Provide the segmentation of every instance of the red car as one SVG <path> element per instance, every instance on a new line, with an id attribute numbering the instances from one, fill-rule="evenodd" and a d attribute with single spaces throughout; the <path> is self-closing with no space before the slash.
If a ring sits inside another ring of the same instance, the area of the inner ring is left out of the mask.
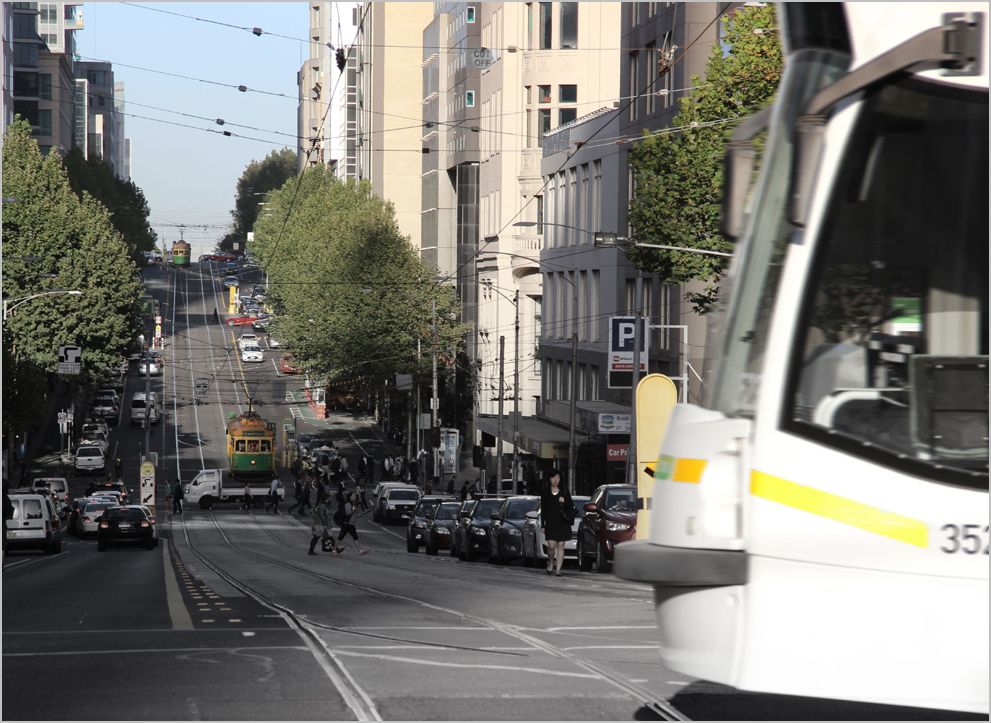
<path id="1" fill-rule="evenodd" d="M 250 325 L 262 317 L 254 316 L 238 316 L 230 318 L 225 323 L 230 327 L 246 325 Z"/>
<path id="2" fill-rule="evenodd" d="M 633 486 L 624 484 L 609 484 L 598 487 L 593 493 L 589 502 L 583 505 L 577 535 L 576 550 L 580 570 L 589 571 L 593 564 L 599 572 L 607 572 L 611 570 L 616 545 L 635 538 L 636 530 L 636 500 Z"/>
<path id="3" fill-rule="evenodd" d="M 294 356 L 290 353 L 282 355 L 279 366 L 281 372 L 285 374 L 297 374 L 301 373 L 301 369 L 294 365 Z"/>

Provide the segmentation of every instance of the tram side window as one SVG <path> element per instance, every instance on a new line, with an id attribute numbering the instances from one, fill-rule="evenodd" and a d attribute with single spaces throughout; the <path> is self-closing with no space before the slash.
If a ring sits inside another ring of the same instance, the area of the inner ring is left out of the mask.
<path id="1" fill-rule="evenodd" d="M 803 309 L 802 336 L 794 363 L 790 428 L 800 431 L 829 430 L 817 438 L 873 458 L 882 455 L 929 465 L 938 479 L 947 468 L 956 480 L 982 475 L 986 485 L 988 457 L 988 173 L 988 95 L 907 78 L 882 89 L 865 101 L 837 176 L 817 250 L 817 260 Z"/>
<path id="2" fill-rule="evenodd" d="M 235 452 L 245 452 L 245 440 L 236 440 L 235 445 Z"/>
<path id="3" fill-rule="evenodd" d="M 260 440 L 260 452 L 267 453 L 271 451 L 271 445 L 269 440 Z"/>
<path id="4" fill-rule="evenodd" d="M 247 451 L 253 453 L 257 453 L 259 450 L 259 444 L 258 440 L 248 440 Z"/>

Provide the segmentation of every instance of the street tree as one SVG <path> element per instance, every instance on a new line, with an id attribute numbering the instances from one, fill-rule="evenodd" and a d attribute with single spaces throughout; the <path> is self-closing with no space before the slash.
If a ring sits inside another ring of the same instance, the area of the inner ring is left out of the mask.
<path id="1" fill-rule="evenodd" d="M 293 349 L 296 357 L 306 368 L 332 383 L 359 380 L 377 386 L 392 380 L 395 373 L 417 371 L 417 340 L 426 354 L 419 362 L 421 372 L 428 367 L 432 340 L 432 308 L 436 306 L 438 349 L 456 348 L 465 331 L 457 321 L 457 306 L 452 289 L 435 282 L 434 273 L 398 229 L 392 205 L 373 194 L 367 182 L 340 181 L 323 167 L 314 167 L 269 196 L 271 212 L 258 220 L 251 252 L 267 270 L 270 278 L 269 297 L 279 316 L 275 327 Z"/>
<path id="2" fill-rule="evenodd" d="M 723 179 L 722 158 L 735 121 L 768 104 L 777 90 L 782 70 L 782 51 L 777 39 L 774 5 L 768 4 L 745 5 L 722 19 L 721 43 L 714 46 L 703 78 L 693 77 L 689 84 L 697 89 L 680 99 L 680 109 L 672 121 L 672 130 L 647 134 L 634 145 L 629 155 L 636 190 L 629 209 L 629 220 L 636 240 L 641 242 L 727 252 L 732 248 L 719 232 Z M 686 297 L 702 313 L 713 305 L 718 289 L 718 281 L 727 260 L 723 257 L 668 250 L 631 249 L 629 256 L 641 268 L 657 274 L 661 279 L 679 283 L 702 282 L 704 288 L 687 292 Z"/>
<path id="3" fill-rule="evenodd" d="M 233 250 L 235 241 L 240 243 L 243 250 L 248 231 L 252 230 L 258 217 L 265 194 L 281 187 L 296 175 L 296 154 L 290 149 L 284 148 L 270 152 L 262 161 L 252 161 L 245 169 L 236 184 L 235 206 L 231 213 L 233 224 L 231 231 L 223 237 L 219 245 L 222 250 Z"/>
<path id="4" fill-rule="evenodd" d="M 139 304 L 142 288 L 131 253 L 105 207 L 83 190 L 81 201 L 71 187 L 66 169 L 57 153 L 42 156 L 26 122 L 17 119 L 4 136 L 2 178 L 5 198 L 3 220 L 4 257 L 3 276 L 4 296 L 11 301 L 54 290 L 80 290 L 83 296 L 60 294 L 42 296 L 17 306 L 4 322 L 4 342 L 18 361 L 15 369 L 30 363 L 49 373 L 56 371 L 58 345 L 79 345 L 83 350 L 84 375 L 78 381 L 87 381 L 91 373 L 120 361 L 138 332 Z"/>

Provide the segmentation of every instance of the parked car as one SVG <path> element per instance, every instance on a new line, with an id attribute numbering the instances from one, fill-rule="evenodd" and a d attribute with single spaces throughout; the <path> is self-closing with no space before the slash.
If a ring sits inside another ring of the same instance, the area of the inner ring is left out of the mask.
<path id="1" fill-rule="evenodd" d="M 85 433 L 91 431 L 99 432 L 109 438 L 109 427 L 105 421 L 86 421 L 81 428 L 81 433 Z"/>
<path id="2" fill-rule="evenodd" d="M 106 494 L 118 494 L 123 504 L 127 504 L 129 497 L 129 493 L 124 482 L 122 481 L 103 480 L 95 483 L 91 483 L 88 489 L 89 493 L 93 496 L 98 496 Z"/>
<path id="3" fill-rule="evenodd" d="M 292 375 L 301 373 L 301 369 L 294 365 L 294 357 L 292 353 L 287 353 L 282 355 L 279 366 L 280 370 L 283 374 Z"/>
<path id="4" fill-rule="evenodd" d="M 425 536 L 425 552 L 429 555 L 436 555 L 439 550 L 451 549 L 451 534 L 453 525 L 456 520 L 461 505 L 460 501 L 441 502 L 427 518 L 427 526 Z"/>
<path id="5" fill-rule="evenodd" d="M 82 443 L 91 444 L 100 447 L 105 454 L 109 451 L 109 440 L 107 436 L 104 432 L 96 430 L 90 430 L 81 432 L 80 441 Z"/>
<path id="6" fill-rule="evenodd" d="M 372 493 L 371 503 L 373 514 L 373 520 L 377 522 L 382 522 L 381 509 L 385 491 L 392 487 L 414 487 L 408 483 L 395 480 L 383 480 L 375 484 Z M 313 445 L 309 446 L 312 450 Z"/>
<path id="7" fill-rule="evenodd" d="M 105 511 L 110 508 L 119 506 L 119 501 L 108 496 L 106 497 L 92 497 L 88 498 L 86 503 L 77 519 L 75 531 L 79 535 L 96 534 L 100 520 Z"/>
<path id="8" fill-rule="evenodd" d="M 132 425 L 143 425 L 147 416 L 148 421 L 152 424 L 157 423 L 160 419 L 161 414 L 158 401 L 158 397 L 155 392 L 151 392 L 148 396 L 143 392 L 135 392 L 132 397 L 129 418 Z"/>
<path id="9" fill-rule="evenodd" d="M 74 458 L 74 467 L 77 472 L 84 473 L 99 473 L 105 470 L 106 461 L 104 452 L 100 447 L 93 445 L 84 445 L 77 448 Z"/>
<path id="10" fill-rule="evenodd" d="M 259 331 L 265 331 L 271 322 L 270 318 L 266 317 L 256 319 L 251 325 L 252 329 Z"/>
<path id="11" fill-rule="evenodd" d="M 243 315 L 239 316 L 236 316 L 226 320 L 225 324 L 230 327 L 250 325 L 257 321 L 259 317 L 257 316 L 250 316 Z"/>
<path id="12" fill-rule="evenodd" d="M 590 570 L 593 564 L 599 572 L 610 572 L 616 545 L 634 538 L 636 533 L 636 502 L 634 486 L 624 484 L 611 484 L 598 487 L 579 513 L 581 517 L 577 535 L 577 553 L 579 568 L 584 571 Z"/>
<path id="13" fill-rule="evenodd" d="M 141 358 L 138 363 L 138 374 L 156 376 L 162 374 L 162 368 L 159 360 L 151 356 L 146 355 Z"/>
<path id="14" fill-rule="evenodd" d="M 251 332 L 244 332 L 239 337 L 237 342 L 239 349 L 243 350 L 247 346 L 260 346 L 260 338 L 255 334 Z"/>
<path id="15" fill-rule="evenodd" d="M 71 502 L 68 514 L 66 518 L 66 527 L 69 532 L 73 534 L 79 534 L 79 529 L 81 522 L 82 513 L 87 503 L 91 501 L 91 497 L 86 496 L 76 498 Z"/>
<path id="16" fill-rule="evenodd" d="M 406 543 L 408 552 L 417 552 L 420 546 L 426 542 L 426 531 L 428 523 L 428 517 L 442 503 L 454 500 L 453 496 L 441 495 L 430 495 L 419 498 L 409 515 L 409 521 L 407 526 Z M 403 491 L 399 489 L 392 489 L 385 494 L 389 497 Z"/>
<path id="17" fill-rule="evenodd" d="M 91 407 L 91 414 L 95 417 L 105 419 L 114 419 L 118 416 L 120 407 L 120 398 L 116 391 L 109 388 L 98 390 L 95 395 Z"/>
<path id="18" fill-rule="evenodd" d="M 492 515 L 488 534 L 489 540 L 489 561 L 493 563 L 506 564 L 522 556 L 522 529 L 528 512 L 532 511 L 539 503 L 539 496 L 513 496 L 504 500 L 498 511 Z"/>
<path id="19" fill-rule="evenodd" d="M 61 526 L 56 510 L 48 496 L 28 490 L 12 490 L 7 494 L 12 507 L 12 517 L 5 520 L 4 541 L 4 549 L 42 549 L 46 555 L 61 552 Z"/>
<path id="20" fill-rule="evenodd" d="M 386 525 L 400 524 L 407 524 L 411 517 L 421 494 L 419 488 L 404 484 L 399 486 L 391 487 L 383 491 L 379 501 L 379 520 Z"/>
<path id="21" fill-rule="evenodd" d="M 452 554 L 456 554 L 460 559 L 472 561 L 481 556 L 487 556 L 489 552 L 488 532 L 492 514 L 497 512 L 506 498 L 498 496 L 491 496 L 478 499 L 468 499 L 462 504 L 458 519 L 452 529 Z"/>
<path id="22" fill-rule="evenodd" d="M 97 551 L 105 551 L 108 546 L 114 544 L 143 544 L 148 551 L 154 549 L 158 545 L 157 529 L 146 507 L 139 505 L 113 507 L 106 510 L 103 514 L 98 525 L 97 534 Z"/>
<path id="23" fill-rule="evenodd" d="M 241 353 L 241 358 L 242 362 L 264 362 L 264 355 L 260 347 L 256 345 L 250 345 L 242 348 Z"/>
<path id="24" fill-rule="evenodd" d="M 235 276 L 228 276 L 224 278 L 222 283 L 224 288 L 228 288 L 235 287 L 239 286 L 239 279 Z"/>
<path id="25" fill-rule="evenodd" d="M 273 349 L 279 348 L 283 345 L 275 336 L 269 335 L 267 339 L 268 346 Z"/>
<path id="26" fill-rule="evenodd" d="M 527 513 L 522 532 L 522 552 L 523 564 L 529 566 L 538 565 L 543 561 L 547 560 L 547 546 L 542 527 L 542 512 L 541 507 L 539 503 L 536 509 Z M 581 519 L 581 515 L 577 514 L 572 523 L 572 539 L 565 542 L 565 549 L 564 560 L 577 560 L 577 534 Z M 584 505 L 591 499 L 586 496 L 573 496 L 572 500 L 576 510 L 581 511 Z"/>

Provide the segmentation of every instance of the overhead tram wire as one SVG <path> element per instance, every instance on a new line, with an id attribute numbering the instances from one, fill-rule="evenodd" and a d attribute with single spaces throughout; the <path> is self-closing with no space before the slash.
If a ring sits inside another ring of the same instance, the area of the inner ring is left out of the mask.
<path id="1" fill-rule="evenodd" d="M 545 190 L 551 177 L 557 175 L 568 163 L 578 153 L 609 124 L 602 124 L 582 145 L 571 151 L 554 173 L 546 179 L 540 188 L 529 196 L 529 200 L 492 236 L 497 237 L 505 230 L 510 227 L 525 209 L 532 204 L 534 199 Z M 680 55 L 672 61 L 666 72 L 671 73 L 676 65 L 685 57 L 689 49 L 700 40 L 703 35 L 713 26 L 734 3 L 726 2 L 714 17 L 684 49 Z M 486 241 L 482 243 L 476 251 L 450 274 L 437 281 L 441 283 L 457 277 L 461 270 L 474 261 L 483 253 L 485 248 L 490 242 Z M 651 88 L 660 76 L 651 79 L 645 88 L 618 110 L 621 115 Z"/>

